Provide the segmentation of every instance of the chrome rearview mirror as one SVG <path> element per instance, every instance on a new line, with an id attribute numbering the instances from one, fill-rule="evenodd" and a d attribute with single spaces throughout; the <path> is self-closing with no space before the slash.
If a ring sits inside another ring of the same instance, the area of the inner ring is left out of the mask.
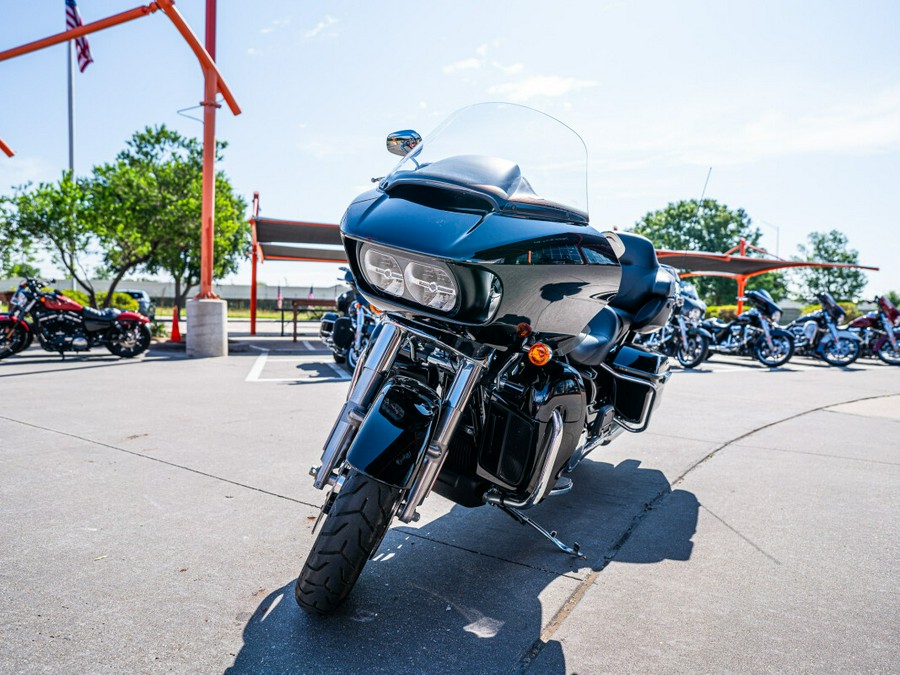
<path id="1" fill-rule="evenodd" d="M 387 136 L 386 143 L 387 150 L 391 153 L 400 156 L 404 156 L 416 147 L 422 140 L 421 136 L 413 130 L 403 130 L 391 133 Z"/>

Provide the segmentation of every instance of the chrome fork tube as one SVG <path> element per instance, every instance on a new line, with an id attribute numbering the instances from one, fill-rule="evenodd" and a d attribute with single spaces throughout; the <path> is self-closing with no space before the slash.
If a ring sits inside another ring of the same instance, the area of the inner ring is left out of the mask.
<path id="1" fill-rule="evenodd" d="M 678 315 L 677 318 L 681 334 L 681 339 L 683 347 L 686 353 L 689 349 L 688 340 L 688 331 L 685 319 L 682 315 Z"/>
<path id="2" fill-rule="evenodd" d="M 441 416 L 405 504 L 397 515 L 400 520 L 407 523 L 416 519 L 416 510 L 430 492 L 447 457 L 449 441 L 457 427 L 463 412 L 474 390 L 487 363 L 487 359 L 481 362 L 466 360 L 457 372 L 442 405 Z"/>
<path id="3" fill-rule="evenodd" d="M 393 363 L 401 345 L 404 331 L 396 325 L 385 323 L 365 360 L 357 369 L 349 395 L 334 425 L 323 450 L 321 465 L 315 469 L 314 487 L 320 489 L 333 481 L 332 473 L 335 467 L 342 461 L 359 425 L 364 418 L 369 404 L 382 383 L 385 374 Z"/>

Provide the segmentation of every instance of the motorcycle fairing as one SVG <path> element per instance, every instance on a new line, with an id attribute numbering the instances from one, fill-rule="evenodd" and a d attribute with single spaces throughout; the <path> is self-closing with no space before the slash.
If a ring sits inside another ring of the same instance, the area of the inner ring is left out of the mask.
<path id="1" fill-rule="evenodd" d="M 381 310 L 452 320 L 456 324 L 475 327 L 496 324 L 513 337 L 517 325 L 525 322 L 536 332 L 572 337 L 584 329 L 584 315 L 595 315 L 618 292 L 622 269 L 608 239 L 593 229 L 572 223 L 521 217 L 492 211 L 446 210 L 445 197 L 448 190 L 431 187 L 413 201 L 403 193 L 399 196 L 378 191 L 362 196 L 348 208 L 341 225 L 345 248 L 360 291 L 366 299 Z M 441 260 L 452 270 L 459 286 L 459 301 L 454 312 L 443 313 L 373 289 L 363 273 L 358 255 L 365 245 Z M 493 316 L 488 316 L 489 298 L 494 280 L 498 280 L 503 295 Z"/>
<path id="2" fill-rule="evenodd" d="M 347 462 L 358 471 L 391 486 L 403 489 L 410 489 L 415 469 L 422 460 L 440 413 L 440 399 L 433 390 L 414 379 L 401 376 L 396 376 L 389 379 L 377 396 L 361 425 L 348 451 Z"/>

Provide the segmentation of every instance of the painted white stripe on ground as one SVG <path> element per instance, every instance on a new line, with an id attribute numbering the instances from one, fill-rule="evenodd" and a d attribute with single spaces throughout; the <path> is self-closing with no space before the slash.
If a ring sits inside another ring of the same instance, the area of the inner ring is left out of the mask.
<path id="1" fill-rule="evenodd" d="M 259 381 L 259 377 L 266 364 L 268 354 L 268 350 L 264 349 L 256 359 L 250 371 L 245 379 L 246 382 Z"/>

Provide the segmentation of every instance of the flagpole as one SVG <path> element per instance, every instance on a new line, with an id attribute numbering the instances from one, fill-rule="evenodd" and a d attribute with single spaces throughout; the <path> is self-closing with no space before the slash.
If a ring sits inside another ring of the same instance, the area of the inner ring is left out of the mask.
<path id="1" fill-rule="evenodd" d="M 74 58 L 73 41 L 69 40 L 67 43 L 68 47 L 68 114 L 68 148 L 69 170 L 74 181 L 74 91 L 73 62 Z"/>

